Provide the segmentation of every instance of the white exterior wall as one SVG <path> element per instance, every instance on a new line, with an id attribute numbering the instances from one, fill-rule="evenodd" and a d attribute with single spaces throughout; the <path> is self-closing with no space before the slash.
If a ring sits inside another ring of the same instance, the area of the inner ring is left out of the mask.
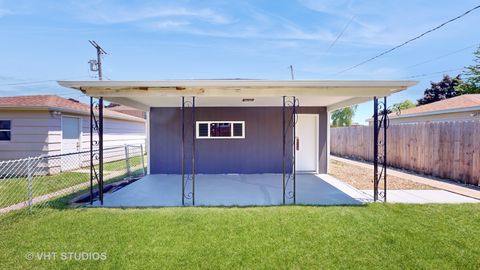
<path id="1" fill-rule="evenodd" d="M 48 154 L 50 150 L 54 150 L 59 147 L 57 142 L 61 139 L 60 121 L 58 117 L 53 116 L 47 111 L 32 111 L 0 110 L 0 120 L 11 120 L 11 141 L 0 141 L 0 160 L 4 160 L 17 159 L 29 157 L 34 157 Z"/>
<path id="2" fill-rule="evenodd" d="M 145 147 L 146 137 L 146 122 L 135 122 L 115 119 L 105 118 L 104 121 L 104 148 L 128 144 L 141 144 Z M 90 135 L 90 116 L 82 116 L 82 142 L 81 146 L 82 150 L 89 150 L 90 144 L 89 145 Z M 95 140 L 98 136 L 94 136 Z M 95 130 L 93 135 L 96 135 Z"/>
<path id="3" fill-rule="evenodd" d="M 105 118 L 104 121 L 104 135 L 103 139 L 104 143 L 104 148 L 109 148 L 118 146 L 131 145 L 142 145 L 144 151 L 145 151 L 146 137 L 146 122 L 135 122 L 115 119 Z M 90 116 L 82 116 L 82 137 L 81 148 L 83 152 L 90 149 Z M 118 160 L 125 158 L 125 150 L 123 147 L 110 150 L 104 150 L 104 161 L 106 162 Z M 135 151 L 136 155 L 139 153 L 140 149 L 130 149 L 130 151 Z M 94 141 L 99 138 L 94 130 Z M 89 157 L 87 157 L 88 163 L 89 161 Z"/>
<path id="4" fill-rule="evenodd" d="M 419 116 L 400 118 L 393 118 L 395 117 L 390 118 L 390 124 L 414 123 L 423 122 L 427 122 L 450 121 L 463 121 L 480 120 L 480 115 L 472 117 L 472 112 L 451 112 L 453 113 L 448 113 L 431 115 Z M 480 113 L 478 110 L 477 113 Z"/>
<path id="5" fill-rule="evenodd" d="M 61 154 L 62 131 L 61 130 L 61 115 L 66 116 L 81 117 L 82 132 L 81 137 L 81 150 L 89 150 L 90 128 L 90 119 L 89 115 L 81 115 L 69 113 L 55 114 L 46 110 L 40 111 L 0 110 L 0 119 L 5 120 L 11 120 L 11 131 L 12 137 L 11 141 L 0 141 L 0 160 L 18 159 L 43 155 L 50 155 Z M 146 132 L 146 123 L 104 118 L 104 148 L 129 144 L 142 144 L 145 148 Z"/>
<path id="6" fill-rule="evenodd" d="M 389 118 L 390 124 L 398 124 L 413 123 L 428 122 L 451 121 L 465 121 L 480 120 L 480 111 L 469 111 L 465 112 L 455 112 L 436 114 L 423 115 L 411 116 L 398 117 L 393 116 Z M 373 119 L 368 120 L 370 126 L 373 125 Z"/>

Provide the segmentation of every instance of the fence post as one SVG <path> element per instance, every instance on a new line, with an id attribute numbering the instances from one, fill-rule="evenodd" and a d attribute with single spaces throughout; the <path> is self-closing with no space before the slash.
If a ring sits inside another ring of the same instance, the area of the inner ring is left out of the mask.
<path id="1" fill-rule="evenodd" d="M 28 201 L 28 205 L 30 212 L 32 209 L 32 202 L 33 198 L 32 189 L 32 170 L 31 166 L 32 162 L 31 161 L 31 157 L 29 157 L 27 161 L 27 172 L 28 170 L 27 177 Z"/>
<path id="2" fill-rule="evenodd" d="M 143 174 L 144 177 L 146 174 L 144 161 L 144 157 L 143 146 L 141 143 L 140 145 L 141 162 Z"/>
<path id="3" fill-rule="evenodd" d="M 129 156 L 129 152 L 128 145 L 125 145 L 125 154 L 126 162 L 127 176 L 130 177 L 131 175 L 130 167 Z"/>

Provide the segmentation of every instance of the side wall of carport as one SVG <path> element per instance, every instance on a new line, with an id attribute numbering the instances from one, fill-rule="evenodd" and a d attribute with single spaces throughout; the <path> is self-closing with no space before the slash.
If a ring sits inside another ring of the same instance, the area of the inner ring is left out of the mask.
<path id="1" fill-rule="evenodd" d="M 196 139 L 196 155 L 195 160 L 197 173 L 282 173 L 282 124 L 282 107 L 199 107 L 195 109 L 196 121 L 245 121 L 245 139 Z M 150 173 L 155 174 L 181 174 L 181 108 L 161 107 L 150 109 Z M 319 173 L 327 173 L 327 131 L 328 123 L 326 107 L 300 107 L 298 113 L 319 114 Z M 192 126 L 191 117 L 191 109 L 187 107 L 185 111 L 186 133 L 186 149 L 187 153 L 185 167 L 186 171 L 190 171 L 191 165 Z M 287 148 L 287 156 L 291 153 L 292 148 Z M 292 167 L 287 163 L 288 168 Z"/>

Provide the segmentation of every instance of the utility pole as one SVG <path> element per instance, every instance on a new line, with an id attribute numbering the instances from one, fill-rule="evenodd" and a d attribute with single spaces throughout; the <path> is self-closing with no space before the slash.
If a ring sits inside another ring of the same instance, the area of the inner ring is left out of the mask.
<path id="1" fill-rule="evenodd" d="M 101 55 L 103 54 L 107 54 L 105 50 L 103 50 L 103 48 L 94 41 L 90 40 L 89 39 L 90 44 L 94 47 L 96 48 L 97 54 L 97 60 L 89 60 L 91 71 L 97 71 L 98 73 L 98 78 L 99 80 L 103 80 L 102 68 Z"/>
<path id="2" fill-rule="evenodd" d="M 290 65 L 289 67 L 291 75 L 291 79 L 294 80 L 294 70 L 293 65 Z"/>

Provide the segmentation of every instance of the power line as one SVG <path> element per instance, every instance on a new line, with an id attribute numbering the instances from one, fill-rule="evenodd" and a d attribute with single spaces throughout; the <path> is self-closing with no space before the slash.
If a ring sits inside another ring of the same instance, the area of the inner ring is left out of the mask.
<path id="1" fill-rule="evenodd" d="M 88 77 L 90 76 L 80 76 L 78 77 L 74 77 L 62 79 L 52 79 L 48 80 L 30 81 L 24 82 L 12 83 L 0 84 L 0 86 L 8 86 L 25 85 L 38 84 L 42 84 L 51 82 L 55 82 L 58 80 L 67 80 L 83 78 Z"/>
<path id="2" fill-rule="evenodd" d="M 398 45 L 379 54 L 375 56 L 365 60 L 359 63 L 341 71 L 334 75 L 338 75 L 350 70 L 354 69 L 358 67 L 374 60 L 385 55 L 418 39 L 428 34 L 441 28 L 446 25 L 463 17 L 475 10 L 479 8 L 480 8 L 480 5 L 478 5 L 456 17 L 449 20 L 425 32 Z"/>
<path id="3" fill-rule="evenodd" d="M 478 43 L 471 45 L 455 51 L 433 58 L 408 66 L 404 68 L 407 69 L 422 65 L 428 63 L 444 58 L 458 53 L 466 50 L 480 45 L 479 43 Z"/>
<path id="4" fill-rule="evenodd" d="M 343 29 L 336 38 L 330 45 L 325 52 L 326 53 L 330 51 L 330 50 L 337 42 L 343 35 L 350 25 L 354 19 L 354 16 L 352 16 L 352 17 L 348 22 Z"/>
<path id="5" fill-rule="evenodd" d="M 408 79 L 424 77 L 432 75 L 441 74 L 454 71 L 462 70 L 465 68 L 458 68 L 454 69 L 446 70 L 430 73 L 428 73 L 416 75 L 405 77 L 402 79 Z"/>

